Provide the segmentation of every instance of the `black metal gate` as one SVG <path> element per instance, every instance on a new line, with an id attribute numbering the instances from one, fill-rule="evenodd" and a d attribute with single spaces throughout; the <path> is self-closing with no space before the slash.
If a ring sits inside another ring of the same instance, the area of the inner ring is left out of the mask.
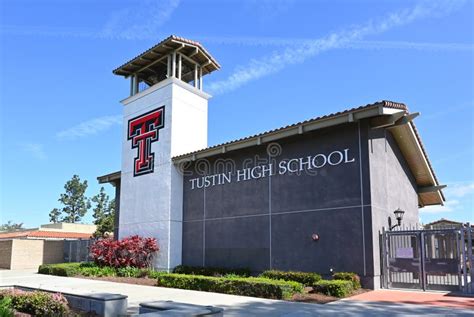
<path id="1" fill-rule="evenodd" d="M 473 260 L 473 245 L 472 240 L 474 236 L 473 228 L 468 225 L 462 228 L 452 229 L 408 230 L 383 232 L 382 237 L 382 283 L 384 288 L 406 288 L 426 290 L 460 291 L 466 293 L 474 293 L 472 282 L 474 278 L 474 273 L 471 267 Z"/>

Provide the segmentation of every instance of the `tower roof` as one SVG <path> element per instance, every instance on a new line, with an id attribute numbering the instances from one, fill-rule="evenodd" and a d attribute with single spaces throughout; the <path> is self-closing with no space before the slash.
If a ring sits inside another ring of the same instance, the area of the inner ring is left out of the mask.
<path id="1" fill-rule="evenodd" d="M 220 65 L 199 42 L 194 41 L 173 35 L 172 35 L 141 54 L 112 71 L 116 75 L 127 77 L 141 72 L 145 70 L 149 67 L 159 62 L 163 58 L 174 51 L 177 51 L 196 61 L 202 67 L 203 75 L 208 74 L 216 70 L 220 69 Z"/>

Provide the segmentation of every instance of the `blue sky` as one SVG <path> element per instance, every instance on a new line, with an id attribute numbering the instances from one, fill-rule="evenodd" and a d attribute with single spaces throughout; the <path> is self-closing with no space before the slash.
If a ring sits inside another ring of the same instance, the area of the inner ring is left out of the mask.
<path id="1" fill-rule="evenodd" d="M 474 222 L 474 92 L 474 10 L 472 1 L 434 1 L 326 0 L 322 1 L 274 0 L 220 1 L 201 0 L 81 1 L 66 0 L 46 1 L 5 0 L 0 3 L 0 126 L 1 194 L 0 223 L 10 220 L 32 226 L 48 222 L 48 213 L 54 207 L 66 181 L 75 173 L 89 181 L 88 194 L 92 196 L 100 190 L 95 177 L 120 169 L 121 126 L 121 100 L 128 95 L 129 82 L 111 74 L 112 70 L 171 34 L 200 41 L 222 65 L 222 70 L 205 77 L 204 89 L 214 94 L 209 107 L 209 145 L 219 143 L 313 117 L 385 99 L 407 103 L 410 109 L 422 114 L 415 120 L 440 182 L 449 186 L 445 191 L 448 200 L 444 207 L 422 208 L 421 216 L 424 223 L 441 218 Z M 108 193 L 113 194 L 113 187 L 107 186 Z M 92 220 L 90 212 L 85 220 Z M 246 120 L 235 120 L 244 115 Z"/>

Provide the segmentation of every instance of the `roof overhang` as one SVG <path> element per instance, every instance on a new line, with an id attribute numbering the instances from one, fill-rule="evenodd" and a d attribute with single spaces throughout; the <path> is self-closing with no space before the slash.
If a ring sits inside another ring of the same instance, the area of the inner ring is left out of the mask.
<path id="1" fill-rule="evenodd" d="M 220 65 L 199 42 L 197 42 L 172 35 L 146 51 L 114 70 L 113 73 L 120 76 L 128 77 L 132 75 L 137 74 L 145 70 L 150 66 L 160 61 L 173 52 L 179 52 L 191 57 L 201 65 L 203 76 L 214 71 L 220 69 Z"/>
<path id="2" fill-rule="evenodd" d="M 442 205 L 445 200 L 441 189 L 447 187 L 438 183 L 423 147 L 413 122 L 408 122 L 407 124 L 395 125 L 388 128 L 399 147 L 415 179 L 418 189 L 419 206 L 422 207 L 432 205 Z"/>
<path id="3" fill-rule="evenodd" d="M 99 184 L 110 183 L 115 186 L 119 181 L 120 183 L 121 175 L 121 171 L 116 171 L 118 172 L 115 172 L 97 177 Z"/>
<path id="4" fill-rule="evenodd" d="M 275 141 L 292 136 L 320 129 L 334 126 L 346 123 L 355 122 L 359 120 L 384 115 L 389 116 L 395 113 L 404 112 L 403 109 L 388 107 L 384 107 L 384 102 L 380 102 L 375 104 L 345 111 L 331 115 L 316 118 L 281 128 L 234 141 L 214 146 L 208 148 L 193 152 L 173 157 L 173 160 L 176 164 L 204 158 L 240 149 Z"/>

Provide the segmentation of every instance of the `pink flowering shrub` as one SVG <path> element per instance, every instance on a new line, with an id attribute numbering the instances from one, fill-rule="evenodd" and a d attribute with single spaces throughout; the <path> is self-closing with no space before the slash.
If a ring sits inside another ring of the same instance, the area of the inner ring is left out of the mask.
<path id="1" fill-rule="evenodd" d="M 109 266 L 117 268 L 124 267 L 129 267 L 146 268 L 150 266 L 154 255 L 159 249 L 155 238 L 144 238 L 136 235 L 134 236 L 127 237 L 121 240 L 101 239 L 92 244 L 90 248 L 90 254 L 95 263 L 100 266 Z"/>
<path id="2" fill-rule="evenodd" d="M 8 300 L 9 304 L 9 307 L 17 312 L 24 313 L 39 317 L 64 316 L 68 316 L 69 310 L 68 303 L 65 297 L 59 293 L 51 293 L 39 291 L 35 291 L 31 292 L 18 290 L 7 290 L 3 291 L 0 291 L 0 300 Z"/>

